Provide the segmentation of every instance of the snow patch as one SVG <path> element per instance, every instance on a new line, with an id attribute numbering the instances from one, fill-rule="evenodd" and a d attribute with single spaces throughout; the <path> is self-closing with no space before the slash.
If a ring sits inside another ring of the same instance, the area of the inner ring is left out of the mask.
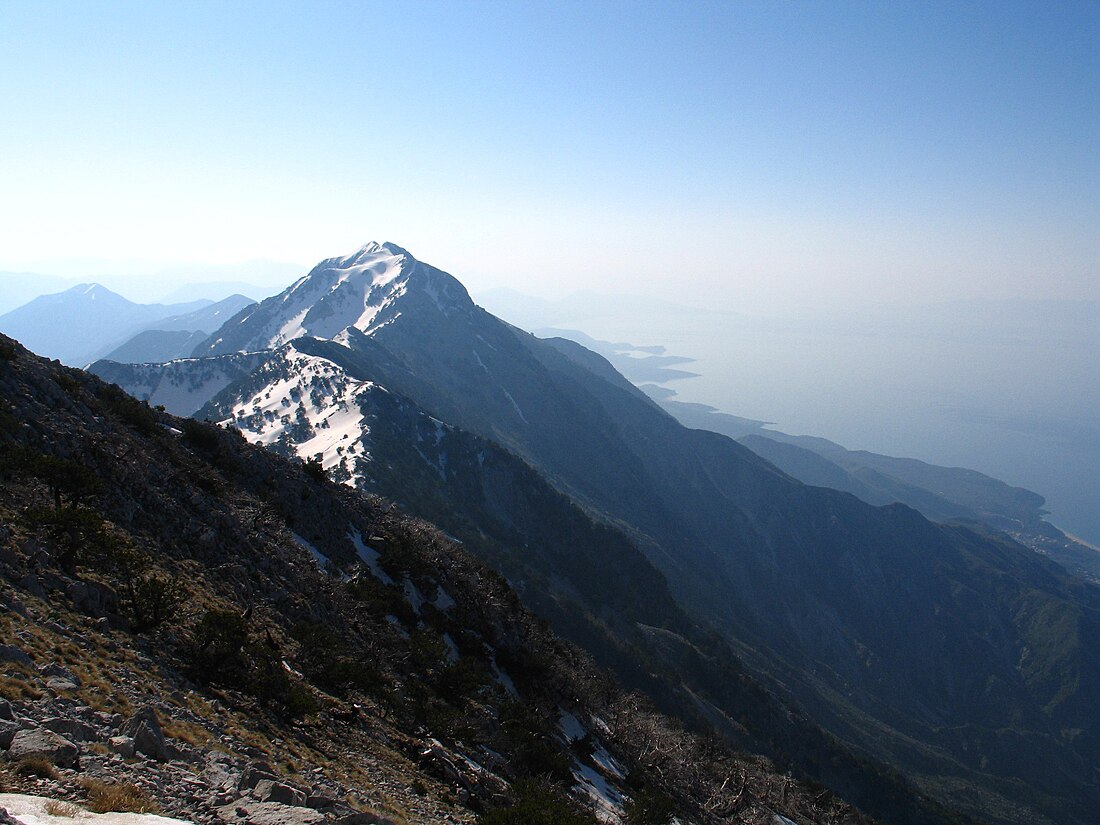
<path id="1" fill-rule="evenodd" d="M 349 256 L 326 260 L 283 294 L 280 308 L 259 331 L 251 343 L 254 348 L 263 349 L 273 348 L 303 336 L 332 339 L 348 328 L 356 328 L 369 336 L 396 317 L 393 310 L 395 301 L 407 291 L 408 280 L 419 264 L 402 251 L 371 243 Z"/>
<path id="2" fill-rule="evenodd" d="M 530 424 L 517 403 L 508 391 L 502 387 L 501 390 L 510 402 L 519 416 L 525 424 Z"/>
<path id="3" fill-rule="evenodd" d="M 380 553 L 376 550 L 363 542 L 361 532 L 357 530 L 347 535 L 353 544 L 359 557 L 375 577 L 384 584 L 391 585 L 396 582 L 383 570 L 380 564 Z"/>
<path id="4" fill-rule="evenodd" d="M 452 664 L 460 660 L 460 654 L 457 645 L 449 633 L 443 633 L 443 640 L 447 647 L 447 656 L 448 662 Z"/>
<path id="5" fill-rule="evenodd" d="M 592 802 L 596 819 L 606 823 L 620 823 L 625 813 L 625 799 L 621 791 L 609 783 L 603 776 L 590 766 L 575 762 L 573 768 L 573 774 L 576 781 L 574 788 L 586 794 Z"/>
<path id="6" fill-rule="evenodd" d="M 626 770 L 621 764 L 610 755 L 602 743 L 598 742 L 592 753 L 592 759 L 605 775 L 609 775 L 621 780 L 626 779 Z"/>
<path id="7" fill-rule="evenodd" d="M 567 742 L 571 743 L 583 739 L 588 733 L 587 728 L 571 713 L 562 710 L 559 720 L 559 727 Z"/>
<path id="8" fill-rule="evenodd" d="M 191 825 L 188 821 L 150 814 L 116 813 L 95 814 L 73 805 L 77 812 L 71 816 L 57 815 L 48 813 L 46 808 L 49 803 L 58 801 L 43 797 L 8 793 L 0 793 L 0 808 L 6 809 L 10 815 L 25 825 L 72 825 L 82 823 L 89 825 Z M 61 803 L 67 805 L 72 803 Z"/>
<path id="9" fill-rule="evenodd" d="M 296 543 L 304 549 L 308 551 L 317 565 L 321 570 L 325 570 L 330 560 L 314 546 L 296 533 L 291 533 L 292 537 Z"/>
<path id="10" fill-rule="evenodd" d="M 422 607 L 426 600 L 425 600 L 417 587 L 409 578 L 403 580 L 402 585 L 406 600 L 410 605 L 415 613 L 419 615 Z"/>
<path id="11" fill-rule="evenodd" d="M 495 681 L 503 687 L 508 694 L 514 698 L 519 698 L 520 694 L 511 678 L 499 667 L 494 659 L 491 661 L 493 674 Z"/>
<path id="12" fill-rule="evenodd" d="M 431 603 L 437 610 L 446 611 L 454 607 L 457 603 L 442 586 L 438 586 L 435 596 Z"/>
<path id="13" fill-rule="evenodd" d="M 361 488 L 366 480 L 359 466 L 370 458 L 366 442 L 369 431 L 360 405 L 374 386 L 372 382 L 352 380 L 342 368 L 326 359 L 302 353 L 290 346 L 284 350 L 282 358 L 264 366 L 276 376 L 252 398 L 240 401 L 231 407 L 231 417 L 222 423 L 236 427 L 251 441 L 267 446 L 277 444 L 290 449 L 303 460 L 318 459 L 333 478 L 349 486 Z"/>

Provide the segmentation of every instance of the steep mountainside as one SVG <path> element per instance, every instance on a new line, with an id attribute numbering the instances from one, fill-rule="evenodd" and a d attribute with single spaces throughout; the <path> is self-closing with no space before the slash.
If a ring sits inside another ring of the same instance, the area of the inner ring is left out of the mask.
<path id="1" fill-rule="evenodd" d="M 1093 768 L 1100 760 L 1100 592 L 1007 538 L 980 535 L 963 527 L 935 525 L 905 506 L 872 507 L 847 494 L 803 485 L 736 442 L 717 434 L 684 428 L 595 355 L 571 342 L 537 339 L 507 325 L 472 304 L 459 282 L 391 245 L 370 245 L 351 257 L 326 261 L 284 293 L 239 314 L 198 351 L 225 358 L 238 350 L 275 347 L 302 334 L 295 351 L 333 363 L 350 382 L 372 382 L 428 411 L 440 421 L 502 445 L 525 459 L 554 486 L 597 516 L 623 529 L 669 581 L 672 595 L 695 620 L 714 627 L 760 676 L 807 707 L 828 729 L 867 752 L 901 767 L 927 791 L 992 820 L 1087 822 L 1100 795 Z M 270 382 L 260 387 L 228 384 L 210 409 L 278 420 L 284 429 L 303 415 L 319 433 L 291 441 L 301 456 L 334 448 L 319 420 L 331 406 L 315 404 L 305 385 L 301 413 L 276 407 L 295 404 L 289 387 Z M 129 388 L 136 385 L 115 367 L 96 367 Z M 736 707 L 718 706 L 735 718 Z"/>
<path id="2" fill-rule="evenodd" d="M 718 726 L 732 740 L 773 755 L 888 820 L 899 822 L 943 822 L 947 814 L 919 798 L 894 774 L 857 757 L 750 677 L 728 644 L 690 619 L 675 602 L 663 577 L 619 530 L 595 522 L 515 455 L 489 441 L 451 427 L 376 384 L 352 379 L 337 364 L 308 352 L 319 344 L 304 338 L 273 351 L 247 381 L 230 387 L 223 395 L 250 400 L 211 405 L 203 410 L 275 451 L 315 461 L 334 479 L 376 491 L 431 519 L 504 574 L 531 608 L 551 621 L 556 630 L 588 650 L 629 685 L 643 690 L 664 708 L 700 727 Z"/>
<path id="3" fill-rule="evenodd" d="M 1072 539 L 1044 520 L 1043 497 L 1029 490 L 1013 487 L 973 470 L 941 467 L 913 459 L 889 457 L 865 451 L 851 451 L 825 439 L 763 431 L 738 438 L 738 440 L 794 477 L 805 483 L 849 492 L 870 504 L 905 503 L 934 521 L 978 522 L 996 528 L 1032 549 L 1047 555 L 1067 569 L 1096 583 L 1100 583 L 1100 553 Z"/>
<path id="4" fill-rule="evenodd" d="M 901 502 L 917 510 L 931 520 L 968 522 L 981 532 L 991 526 L 1094 583 L 1100 583 L 1100 552 L 1069 536 L 1045 520 L 1044 498 L 1030 490 L 1014 487 L 970 469 L 934 465 L 914 459 L 892 457 L 865 451 L 852 451 L 821 437 L 794 436 L 767 428 L 765 423 L 723 413 L 708 405 L 679 402 L 655 385 L 644 385 L 640 388 L 686 427 L 711 431 L 732 437 L 803 483 L 848 492 L 875 506 Z"/>
<path id="5" fill-rule="evenodd" d="M 328 481 L 316 466 L 291 463 L 218 427 L 161 413 L 86 374 L 50 364 L 0 337 L 0 658 L 0 746 L 10 759 L 0 770 L 0 791 L 36 792 L 108 810 L 161 810 L 197 822 L 368 825 L 448 823 L 588 825 L 597 822 L 770 823 L 870 823 L 825 790 L 793 781 L 764 760 L 735 755 L 714 741 L 688 734 L 612 681 L 525 611 L 503 580 L 434 528 L 396 512 L 391 504 Z M 60 802 L 50 812 L 76 812 Z"/>

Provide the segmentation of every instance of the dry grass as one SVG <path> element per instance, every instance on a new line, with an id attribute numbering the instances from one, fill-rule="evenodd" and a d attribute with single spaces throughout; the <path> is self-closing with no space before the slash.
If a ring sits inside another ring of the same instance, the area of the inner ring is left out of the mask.
<path id="1" fill-rule="evenodd" d="M 97 813 L 120 812 L 145 813 L 160 813 L 160 807 L 149 797 L 147 793 L 136 785 L 125 783 L 108 783 L 92 779 L 84 779 L 80 783 L 87 796 L 89 809 Z"/>
<path id="2" fill-rule="evenodd" d="M 25 777 L 33 777 L 51 779 L 56 779 L 58 775 L 55 767 L 50 760 L 44 756 L 38 755 L 33 755 L 22 758 L 15 764 L 15 772 L 19 775 Z"/>
<path id="3" fill-rule="evenodd" d="M 17 701 L 28 699 L 38 699 L 43 695 L 41 690 L 28 681 L 34 677 L 30 670 L 21 665 L 9 663 L 12 672 L 0 675 L 0 698 Z"/>
<path id="4" fill-rule="evenodd" d="M 83 811 L 80 808 L 70 803 L 58 800 L 49 800 L 44 807 L 45 812 L 51 816 L 64 817 L 74 817 Z"/>
<path id="5" fill-rule="evenodd" d="M 185 742 L 193 746 L 200 747 L 206 746 L 213 738 L 209 731 L 197 724 L 185 721 L 173 721 L 163 725 L 163 731 L 166 736 Z"/>

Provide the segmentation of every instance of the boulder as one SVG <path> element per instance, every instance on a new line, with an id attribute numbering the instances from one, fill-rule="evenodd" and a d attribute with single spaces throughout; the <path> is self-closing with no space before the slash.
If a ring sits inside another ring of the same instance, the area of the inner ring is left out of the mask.
<path id="1" fill-rule="evenodd" d="M 274 802 L 294 806 L 305 806 L 307 795 L 302 791 L 288 784 L 268 779 L 263 779 L 256 784 L 252 791 L 254 797 L 262 802 Z"/>
<path id="2" fill-rule="evenodd" d="M 398 825 L 395 821 L 378 814 L 367 812 L 356 811 L 352 813 L 341 816 L 333 820 L 333 825 Z"/>
<path id="3" fill-rule="evenodd" d="M 118 611 L 118 594 L 113 588 L 100 582 L 88 580 L 73 583 L 66 591 L 70 599 L 88 615 L 103 618 Z"/>
<path id="4" fill-rule="evenodd" d="M 135 742 L 130 736 L 115 736 L 108 739 L 108 747 L 114 752 L 125 758 L 133 758 L 136 752 Z"/>
<path id="5" fill-rule="evenodd" d="M 72 671 L 57 663 L 50 663 L 39 668 L 39 672 L 45 677 L 57 677 L 73 683 L 79 687 L 80 680 Z"/>
<path id="6" fill-rule="evenodd" d="M 229 823 L 248 823 L 248 825 L 317 825 L 325 820 L 325 815 L 318 811 L 302 807 L 291 806 L 273 802 L 264 802 L 241 800 L 215 809 L 215 813 L 220 820 Z"/>
<path id="7" fill-rule="evenodd" d="M 305 803 L 306 807 L 325 811 L 336 808 L 342 804 L 342 801 L 332 796 L 325 794 L 312 793 L 308 796 Z"/>
<path id="8" fill-rule="evenodd" d="M 21 730 L 15 733 L 8 750 L 8 758 L 13 761 L 34 756 L 44 757 L 56 766 L 66 768 L 77 768 L 79 758 L 79 748 L 73 743 L 61 736 L 45 728 L 41 727 L 29 730 Z"/>
<path id="9" fill-rule="evenodd" d="M 0 662 L 10 662 L 27 666 L 33 666 L 33 661 L 30 656 L 17 646 L 8 644 L 0 645 Z"/>
<path id="10" fill-rule="evenodd" d="M 55 693 L 66 692 L 76 690 L 78 686 L 75 682 L 61 677 L 52 677 L 45 683 L 48 689 Z"/>
<path id="11" fill-rule="evenodd" d="M 22 729 L 22 725 L 18 721 L 0 719 L 0 750 L 5 750 L 9 748 L 14 737 L 17 732 Z"/>
<path id="12" fill-rule="evenodd" d="M 75 742 L 94 741 L 99 738 L 96 730 L 93 726 L 74 718 L 55 717 L 42 720 L 42 726 Z"/>
<path id="13" fill-rule="evenodd" d="M 12 721 L 15 719 L 13 710 L 8 700 L 0 699 L 0 720 L 5 720 Z"/>
<path id="14" fill-rule="evenodd" d="M 270 766 L 266 763 L 257 761 L 251 764 L 244 770 L 238 783 L 238 789 L 242 791 L 247 791 L 255 788 L 258 783 L 263 780 L 269 780 L 276 781 L 278 777 Z"/>
<path id="15" fill-rule="evenodd" d="M 121 733 L 133 739 L 135 750 L 139 753 L 161 762 L 168 761 L 170 757 L 165 737 L 162 730 L 155 709 L 147 706 L 137 711 L 122 727 Z"/>

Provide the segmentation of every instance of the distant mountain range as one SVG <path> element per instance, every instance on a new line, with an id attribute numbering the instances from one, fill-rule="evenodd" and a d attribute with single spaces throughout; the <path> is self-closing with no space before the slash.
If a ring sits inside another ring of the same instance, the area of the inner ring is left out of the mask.
<path id="1" fill-rule="evenodd" d="M 47 276 L 32 272 L 22 272 L 5 271 L 0 273 L 0 314 L 4 314 L 25 304 L 41 295 L 60 292 L 72 286 L 73 282 L 67 279 L 55 276 Z"/>
<path id="2" fill-rule="evenodd" d="M 1100 752 L 1100 590 L 986 524 L 936 524 L 901 503 L 877 508 L 847 493 L 805 484 L 725 435 L 684 427 L 595 353 L 565 338 L 540 340 L 475 307 L 459 281 L 392 244 L 371 244 L 346 257 L 327 259 L 281 294 L 243 309 L 195 349 L 192 360 L 138 367 L 98 361 L 93 372 L 173 411 L 222 421 L 274 450 L 310 460 L 346 484 L 387 495 L 438 524 L 503 571 L 527 602 L 631 684 L 643 687 L 681 715 L 701 714 L 727 734 L 771 750 L 888 821 L 919 821 L 911 801 L 891 800 L 860 766 L 862 757 L 900 770 L 922 793 L 991 822 L 1088 822 L 1100 801 L 1095 775 Z M 862 456 L 858 466 L 841 452 L 810 469 L 883 496 L 899 481 L 934 493 L 955 516 L 983 515 L 966 496 L 976 488 L 1008 515 L 1033 517 L 1042 503 L 1036 495 L 975 479 L 937 492 L 942 473 L 911 485 L 921 467 L 895 462 L 866 473 L 881 457 Z M 596 534 L 575 520 L 581 511 L 597 521 Z M 803 717 L 799 707 L 829 733 L 820 737 Z"/>
<path id="3" fill-rule="evenodd" d="M 82 284 L 56 294 L 43 295 L 0 317 L 0 331 L 18 339 L 35 352 L 74 366 L 82 366 L 104 356 L 123 361 L 161 361 L 186 355 L 194 348 L 195 341 L 221 326 L 227 319 L 252 301 L 242 295 L 234 295 L 216 303 L 206 299 L 176 304 L 140 304 L 130 301 L 98 284 Z"/>

